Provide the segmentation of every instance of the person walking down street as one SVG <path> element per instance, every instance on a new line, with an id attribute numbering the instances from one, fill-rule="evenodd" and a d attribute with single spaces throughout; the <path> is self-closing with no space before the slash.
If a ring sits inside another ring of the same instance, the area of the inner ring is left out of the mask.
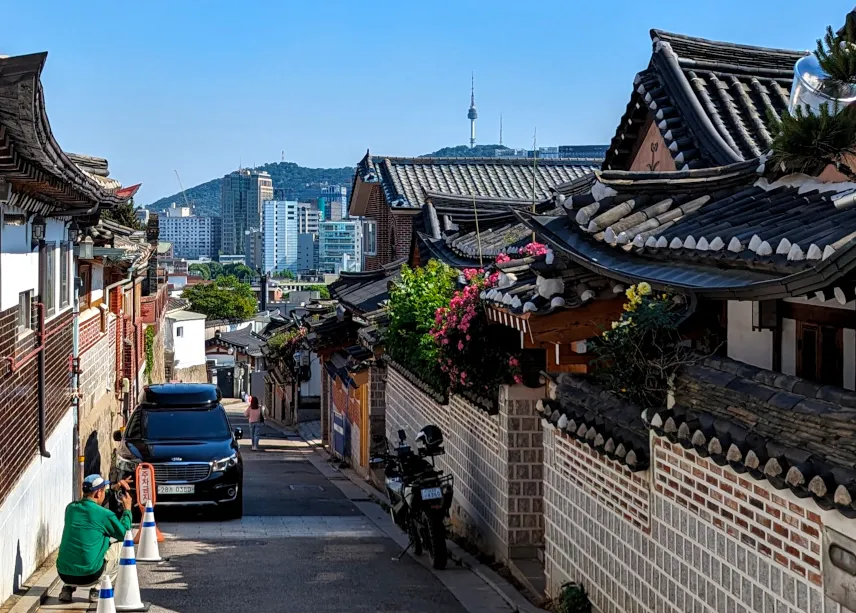
<path id="1" fill-rule="evenodd" d="M 259 441 L 264 422 L 264 418 L 263 409 L 261 408 L 257 397 L 251 397 L 249 405 L 243 414 L 248 419 L 250 427 L 252 444 L 252 450 L 259 450 Z"/>
<path id="2" fill-rule="evenodd" d="M 58 574 L 64 585 L 59 596 L 60 602 L 71 602 L 76 587 L 91 587 L 89 594 L 90 602 L 98 599 L 98 584 L 105 573 L 115 585 L 124 536 L 132 525 L 131 500 L 128 481 L 119 481 L 113 486 L 98 474 L 86 476 L 82 486 L 83 498 L 66 505 L 64 525 L 56 566 Z M 121 516 L 103 506 L 109 489 L 117 490 L 124 510 Z M 111 545 L 112 538 L 115 542 Z"/>

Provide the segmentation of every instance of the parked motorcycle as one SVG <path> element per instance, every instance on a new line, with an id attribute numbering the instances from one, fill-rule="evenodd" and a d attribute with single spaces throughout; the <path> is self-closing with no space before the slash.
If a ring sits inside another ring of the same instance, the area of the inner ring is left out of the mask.
<path id="1" fill-rule="evenodd" d="M 409 542 L 402 555 L 412 546 L 418 556 L 424 551 L 428 553 L 435 569 L 444 569 L 447 563 L 446 530 L 445 520 L 449 517 L 453 495 L 453 477 L 436 468 L 434 458 L 445 453 L 442 432 L 437 426 L 427 425 L 416 436 L 417 450 L 415 454 L 406 442 L 406 436 L 403 430 L 398 430 L 399 444 L 386 453 L 373 459 L 372 463 L 376 465 L 385 464 L 385 482 L 391 505 L 391 514 L 394 522 L 409 535 Z"/>

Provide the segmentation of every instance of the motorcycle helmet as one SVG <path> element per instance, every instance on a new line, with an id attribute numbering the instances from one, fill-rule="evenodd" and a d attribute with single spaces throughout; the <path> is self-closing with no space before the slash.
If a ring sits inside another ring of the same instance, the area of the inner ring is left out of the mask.
<path id="1" fill-rule="evenodd" d="M 439 427 L 432 425 L 427 425 L 420 430 L 416 436 L 416 441 L 423 455 L 438 455 L 444 453 L 443 444 L 443 434 Z"/>

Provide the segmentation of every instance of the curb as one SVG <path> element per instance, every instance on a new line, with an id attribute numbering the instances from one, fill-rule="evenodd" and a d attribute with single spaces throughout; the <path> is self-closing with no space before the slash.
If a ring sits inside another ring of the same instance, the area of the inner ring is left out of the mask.
<path id="1" fill-rule="evenodd" d="M 9 613 L 35 613 L 46 600 L 50 591 L 60 582 L 60 580 L 55 566 L 51 566 L 28 590 L 24 596 L 12 607 Z"/>

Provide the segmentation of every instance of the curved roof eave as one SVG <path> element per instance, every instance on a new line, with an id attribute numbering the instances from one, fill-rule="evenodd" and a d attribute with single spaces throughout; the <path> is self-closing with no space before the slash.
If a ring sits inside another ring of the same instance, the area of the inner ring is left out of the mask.
<path id="1" fill-rule="evenodd" d="M 47 57 L 47 52 L 0 59 L 0 175 L 25 197 L 53 208 L 67 211 L 92 209 L 99 206 L 110 207 L 126 201 L 105 188 L 74 163 L 58 144 L 51 130 L 44 103 L 44 94 L 40 77 Z"/>

